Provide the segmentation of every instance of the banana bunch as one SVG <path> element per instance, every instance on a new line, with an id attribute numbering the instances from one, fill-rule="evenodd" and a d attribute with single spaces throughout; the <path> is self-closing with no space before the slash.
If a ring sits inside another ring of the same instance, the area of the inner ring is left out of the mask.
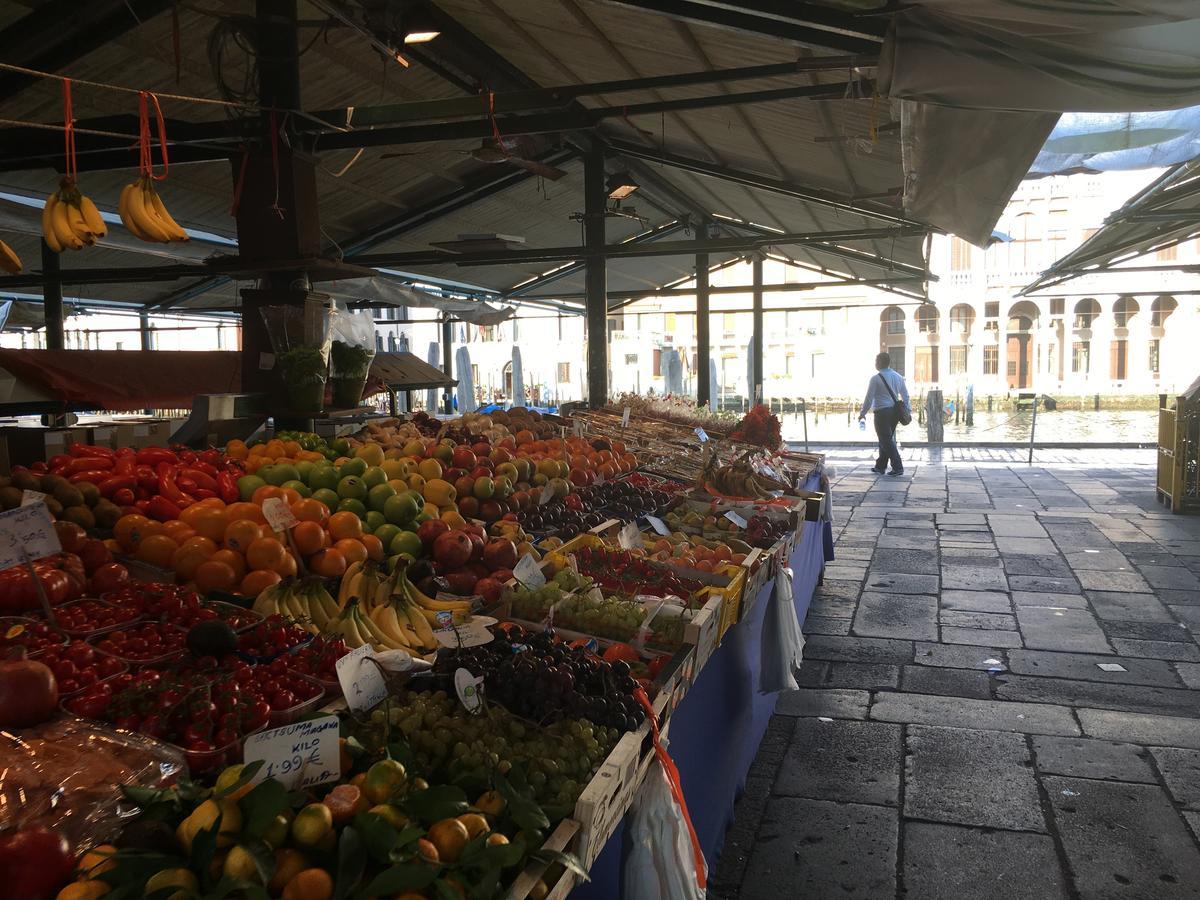
<path id="1" fill-rule="evenodd" d="M 22 263 L 19 257 L 11 247 L 0 239 L 0 269 L 10 274 L 19 274 L 22 269 Z"/>
<path id="2" fill-rule="evenodd" d="M 340 611 L 335 601 L 318 578 L 303 581 L 295 582 L 285 587 L 281 584 L 268 587 L 255 600 L 252 610 L 264 616 L 279 615 L 291 619 L 298 625 L 315 634 L 329 630 L 333 622 L 338 619 Z"/>
<path id="3" fill-rule="evenodd" d="M 450 612 L 453 624 L 463 624 L 471 617 L 471 603 L 467 600 L 440 600 L 427 596 L 401 572 L 399 581 L 402 581 L 401 591 L 409 604 L 410 614 L 414 613 L 420 616 L 433 628 L 440 628 L 443 624 L 439 617 L 439 613 Z"/>
<path id="4" fill-rule="evenodd" d="M 710 494 L 727 497 L 757 499 L 769 499 L 782 490 L 786 490 L 786 486 L 755 472 L 747 464 L 720 465 L 705 474 L 704 485 Z"/>
<path id="5" fill-rule="evenodd" d="M 121 219 L 126 228 L 136 237 L 146 242 L 161 243 L 188 241 L 189 237 L 170 215 L 149 177 L 141 176 L 137 181 L 125 186 L 121 193 L 118 208 Z"/>
<path id="6" fill-rule="evenodd" d="M 85 246 L 90 246 L 107 235 L 107 227 L 94 203 L 85 195 L 81 193 L 73 181 L 64 178 L 57 190 L 49 196 L 42 212 L 42 235 L 47 245 L 57 253 L 67 249 L 78 250 Z"/>

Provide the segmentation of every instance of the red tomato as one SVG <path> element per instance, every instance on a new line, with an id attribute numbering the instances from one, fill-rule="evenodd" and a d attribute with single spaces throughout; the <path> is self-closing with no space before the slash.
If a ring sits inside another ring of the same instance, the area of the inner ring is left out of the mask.
<path id="1" fill-rule="evenodd" d="M 93 590 L 101 593 L 118 589 L 129 581 L 129 573 L 125 566 L 117 563 L 107 563 L 99 567 L 92 576 L 92 582 Z"/>
<path id="2" fill-rule="evenodd" d="M 51 900 L 62 886 L 71 878 L 75 862 L 66 839 L 57 832 L 43 827 L 35 826 L 5 833 L 0 839 L 0 883 L 4 884 L 7 896 L 29 900 Z"/>

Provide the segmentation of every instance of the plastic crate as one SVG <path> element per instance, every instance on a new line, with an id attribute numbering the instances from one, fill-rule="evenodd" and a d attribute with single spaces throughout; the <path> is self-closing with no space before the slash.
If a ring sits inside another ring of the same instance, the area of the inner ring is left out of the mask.
<path id="1" fill-rule="evenodd" d="M 85 640 L 92 637 L 101 635 L 140 623 L 143 618 L 142 614 L 132 610 L 133 614 L 130 618 L 110 625 L 92 629 L 70 629 L 60 625 L 59 629 L 72 638 Z M 85 604 L 116 609 L 116 604 L 97 598 L 84 597 L 55 608 L 56 614 L 60 611 Z"/>
<path id="2" fill-rule="evenodd" d="M 292 724 L 304 716 L 320 707 L 326 695 L 324 684 L 320 681 L 299 673 L 294 673 L 294 675 L 313 685 L 318 691 L 315 695 L 303 701 L 288 709 L 278 711 L 272 710 L 269 714 L 267 728 L 275 728 Z"/>
<path id="3" fill-rule="evenodd" d="M 21 616 L 0 617 L 0 650 L 5 650 L 9 647 L 17 645 L 19 641 L 16 636 L 10 640 L 7 636 L 8 632 L 16 626 L 28 627 L 34 625 L 48 625 L 44 620 Z M 63 639 L 56 643 L 52 643 L 41 649 L 29 653 L 29 658 L 35 658 L 42 652 L 50 646 L 61 646 L 69 643 L 70 639 L 67 635 L 51 627 L 51 633 L 60 635 Z"/>

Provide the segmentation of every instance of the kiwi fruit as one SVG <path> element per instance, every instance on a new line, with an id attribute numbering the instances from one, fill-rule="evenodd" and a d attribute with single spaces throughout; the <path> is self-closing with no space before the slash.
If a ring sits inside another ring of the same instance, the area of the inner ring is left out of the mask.
<path id="1" fill-rule="evenodd" d="M 10 486 L 6 486 L 0 489 L 0 505 L 5 511 L 19 507 L 23 496 L 23 490 Z"/>
<path id="2" fill-rule="evenodd" d="M 60 488 L 67 487 L 72 487 L 71 483 L 64 477 L 48 474 L 41 477 L 41 490 L 46 493 L 53 494 Z"/>
<path id="3" fill-rule="evenodd" d="M 73 522 L 79 525 L 86 530 L 90 530 L 95 528 L 97 524 L 96 518 L 90 509 L 81 504 L 64 509 L 56 516 L 61 520 Z"/>
<path id="4" fill-rule="evenodd" d="M 56 519 L 60 517 L 64 510 L 64 508 L 60 502 L 51 496 L 46 496 L 44 501 L 52 516 Z"/>
<path id="5" fill-rule="evenodd" d="M 79 507 L 86 505 L 81 491 L 73 485 L 67 484 L 56 486 L 51 492 L 53 497 L 61 503 L 64 508 Z"/>
<path id="6" fill-rule="evenodd" d="M 74 486 L 82 495 L 85 503 L 89 506 L 93 507 L 97 505 L 102 498 L 98 487 L 91 482 L 83 481 L 75 484 Z"/>
<path id="7" fill-rule="evenodd" d="M 41 478 L 28 471 L 15 472 L 12 476 L 12 485 L 21 491 L 28 490 L 42 492 Z"/>
<path id="8" fill-rule="evenodd" d="M 95 522 L 98 527 L 105 529 L 111 529 L 121 517 L 122 513 L 119 507 L 105 499 L 101 499 L 92 511 Z"/>

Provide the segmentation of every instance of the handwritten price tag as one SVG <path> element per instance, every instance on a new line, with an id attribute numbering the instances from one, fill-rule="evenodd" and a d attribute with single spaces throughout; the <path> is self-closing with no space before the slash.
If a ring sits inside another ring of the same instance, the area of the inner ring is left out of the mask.
<path id="1" fill-rule="evenodd" d="M 627 550 L 636 548 L 640 548 L 644 545 L 636 521 L 626 524 L 621 530 L 618 535 L 618 540 L 621 547 Z"/>
<path id="2" fill-rule="evenodd" d="M 708 442 L 709 438 L 705 430 L 701 427 L 696 427 L 694 431 L 700 442 L 704 443 Z"/>
<path id="3" fill-rule="evenodd" d="M 388 691 L 378 666 L 370 660 L 377 655 L 370 644 L 364 644 L 339 659 L 336 664 L 336 672 L 349 708 L 353 711 L 366 711 L 375 706 L 387 697 Z"/>
<path id="4" fill-rule="evenodd" d="M 549 503 L 554 497 L 554 488 L 548 483 L 543 487 L 538 499 L 538 505 L 543 506 Z"/>
<path id="5" fill-rule="evenodd" d="M 627 428 L 629 424 L 630 418 L 630 408 L 626 406 L 623 410 L 621 426 L 623 428 Z"/>
<path id="6" fill-rule="evenodd" d="M 658 534 L 666 536 L 670 534 L 670 530 L 661 519 L 655 516 L 646 516 L 647 521 Z"/>
<path id="7" fill-rule="evenodd" d="M 298 520 L 284 501 L 279 498 L 269 498 L 262 503 L 263 516 L 274 532 L 284 532 L 298 524 Z"/>
<path id="8" fill-rule="evenodd" d="M 586 425 L 582 419 L 577 418 L 573 420 L 573 428 L 575 436 L 581 438 L 584 436 Z"/>
<path id="9" fill-rule="evenodd" d="M 290 790 L 309 787 L 340 779 L 339 724 L 337 716 L 328 715 L 322 717 L 256 733 L 247 737 L 244 746 L 244 763 L 261 760 L 264 764 L 255 777 L 256 782 L 273 777 Z"/>
<path id="10" fill-rule="evenodd" d="M 531 555 L 527 553 L 521 559 L 513 570 L 514 577 L 528 588 L 535 589 L 545 585 L 546 579 L 543 572 Z"/>
<path id="11" fill-rule="evenodd" d="M 730 511 L 725 513 L 724 517 L 739 527 L 743 529 L 747 527 L 747 520 L 737 513 L 732 511 Z"/>
<path id="12" fill-rule="evenodd" d="M 34 503 L 0 513 L 0 569 L 8 568 L 24 562 L 26 558 L 34 560 L 62 551 L 61 543 L 53 527 L 53 521 L 45 503 Z"/>
<path id="13" fill-rule="evenodd" d="M 44 503 L 47 496 L 47 493 L 29 490 L 23 490 L 20 506 L 23 507 L 38 503 Z"/>

